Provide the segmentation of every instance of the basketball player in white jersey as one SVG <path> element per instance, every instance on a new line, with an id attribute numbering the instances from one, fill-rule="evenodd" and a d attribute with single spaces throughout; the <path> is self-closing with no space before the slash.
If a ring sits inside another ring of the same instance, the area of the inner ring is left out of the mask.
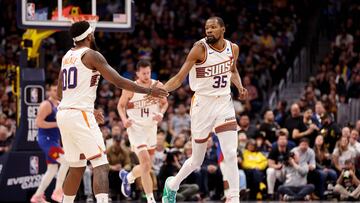
<path id="1" fill-rule="evenodd" d="M 218 17 L 211 17 L 206 21 L 205 28 L 206 38 L 202 39 L 195 43 L 186 59 L 186 60 L 179 72 L 164 85 L 165 89 L 169 92 L 178 89 L 189 72 L 189 80 L 191 89 L 195 92 L 192 100 L 190 113 L 191 117 L 192 147 L 192 155 L 184 164 L 178 173 L 175 177 L 169 177 L 166 181 L 163 193 L 162 201 L 166 203 L 176 203 L 176 193 L 180 184 L 192 171 L 201 166 L 206 152 L 207 144 L 206 144 L 212 130 L 216 133 L 219 139 L 224 158 L 224 171 L 222 171 L 229 183 L 229 189 L 227 202 L 235 203 L 239 203 L 239 178 L 237 163 L 237 123 L 235 119 L 235 112 L 231 96 L 230 86 L 232 82 L 237 88 L 240 94 L 241 100 L 247 97 L 247 91 L 242 85 L 240 77 L 236 67 L 236 63 L 239 52 L 238 46 L 224 39 L 225 26 L 223 20 Z"/>
<path id="2" fill-rule="evenodd" d="M 118 110 L 125 127 L 127 128 L 129 139 L 132 149 L 136 154 L 139 159 L 140 164 L 134 167 L 130 173 L 124 170 L 119 171 L 119 175 L 122 180 L 122 185 L 121 190 L 125 197 L 129 197 L 131 194 L 131 188 L 130 184 L 134 183 L 136 178 L 141 177 L 142 184 L 148 203 L 154 203 L 156 202 L 153 195 L 153 182 L 150 173 L 152 166 L 152 156 L 154 153 L 157 141 L 157 123 L 162 121 L 163 116 L 167 109 L 168 103 L 166 98 L 161 99 L 158 101 L 149 101 L 145 99 L 146 94 L 136 93 L 124 90 L 120 98 L 118 105 Z M 151 62 L 144 60 L 138 62 L 136 69 L 136 74 L 137 78 L 136 83 L 145 87 L 149 87 L 155 83 L 155 81 L 151 79 Z"/>
<path id="3" fill-rule="evenodd" d="M 75 47 L 69 50 L 62 59 L 62 64 L 59 76 L 58 90 L 60 103 L 58 108 L 57 117 L 57 123 L 62 135 L 62 141 L 65 154 L 65 158 L 68 162 L 70 167 L 68 174 L 64 181 L 63 188 L 64 195 L 63 200 L 64 203 L 73 203 L 88 160 L 92 163 L 93 173 L 93 188 L 97 202 L 108 202 L 108 171 L 109 169 L 107 157 L 104 153 L 105 147 L 101 132 L 94 116 L 94 104 L 96 97 L 97 86 L 100 75 L 117 87 L 140 93 L 151 95 L 158 97 L 163 97 L 168 94 L 165 90 L 154 87 L 143 87 L 133 82 L 122 77 L 109 65 L 104 57 L 98 52 L 90 48 L 95 45 L 94 30 L 87 21 L 81 21 L 73 24 L 70 29 L 70 34 L 74 41 Z"/>

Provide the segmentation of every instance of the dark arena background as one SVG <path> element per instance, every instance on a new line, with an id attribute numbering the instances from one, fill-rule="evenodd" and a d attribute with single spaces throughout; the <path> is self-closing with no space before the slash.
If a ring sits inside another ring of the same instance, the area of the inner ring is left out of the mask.
<path id="1" fill-rule="evenodd" d="M 238 127 L 238 169 L 240 182 L 240 202 L 267 201 L 356 201 L 360 200 L 360 1 L 352 0 L 133 0 L 0 0 L 0 202 L 29 202 L 37 189 L 47 168 L 45 155 L 38 145 L 38 128 L 36 120 L 40 103 L 48 98 L 50 86 L 58 79 L 62 58 L 74 43 L 68 32 L 72 21 L 86 20 L 96 27 L 95 37 L 98 48 L 113 68 L 122 76 L 131 80 L 136 79 L 136 63 L 140 60 L 149 60 L 152 65 L 152 78 L 165 83 L 179 71 L 194 43 L 205 36 L 205 23 L 208 18 L 215 16 L 221 17 L 225 24 L 225 38 L 238 45 L 240 50 L 236 63 L 243 85 L 248 91 L 248 99 L 240 100 L 236 86 L 232 87 L 232 95 Z M 187 78 L 178 89 L 170 93 L 168 100 L 169 106 L 162 120 L 158 125 L 157 142 L 151 172 L 154 184 L 154 195 L 157 202 L 161 202 L 161 196 L 167 174 L 176 174 L 180 167 L 191 154 L 190 108 L 192 92 Z M 110 164 L 109 181 L 109 202 L 147 202 L 139 178 L 132 186 L 132 195 L 126 199 L 121 192 L 121 181 L 118 174 L 121 169 L 131 170 L 139 161 L 131 150 L 127 132 L 117 110 L 117 105 L 122 92 L 101 77 L 98 86 L 95 108 L 103 112 L 105 121 L 100 127 L 106 147 L 106 153 Z M 214 134 L 209 141 L 204 163 L 184 181 L 176 199 L 181 202 L 225 202 L 227 185 L 220 168 L 222 157 L 217 139 Z M 76 197 L 75 202 L 95 202 L 92 186 L 92 168 L 87 166 Z M 45 191 L 44 198 L 48 201 L 54 202 L 51 197 L 55 186 L 55 177 Z"/>

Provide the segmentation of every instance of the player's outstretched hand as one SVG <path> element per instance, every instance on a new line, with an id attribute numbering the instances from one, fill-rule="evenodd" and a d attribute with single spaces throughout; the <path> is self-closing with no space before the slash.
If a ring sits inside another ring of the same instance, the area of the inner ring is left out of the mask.
<path id="1" fill-rule="evenodd" d="M 97 123 L 100 124 L 104 124 L 105 120 L 104 121 L 104 116 L 101 110 L 94 110 L 94 113 L 93 113 L 95 117 Z"/>
<path id="2" fill-rule="evenodd" d="M 161 98 L 167 97 L 169 94 L 165 89 L 157 87 L 158 83 L 158 81 L 156 81 L 150 88 L 151 90 L 149 94 L 150 97 L 154 97 Z"/>
<path id="3" fill-rule="evenodd" d="M 238 90 L 240 95 L 239 98 L 240 100 L 244 100 L 247 99 L 248 95 L 248 92 L 246 88 L 242 87 L 239 89 Z"/>

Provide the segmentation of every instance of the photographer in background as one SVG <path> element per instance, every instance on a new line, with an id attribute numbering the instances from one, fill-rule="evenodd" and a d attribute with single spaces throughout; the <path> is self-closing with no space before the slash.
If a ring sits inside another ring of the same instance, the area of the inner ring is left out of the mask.
<path id="1" fill-rule="evenodd" d="M 276 181 L 277 180 L 281 181 L 281 183 L 283 179 L 282 176 L 284 163 L 286 162 L 289 156 L 290 149 L 288 146 L 288 137 L 289 133 L 287 129 L 283 128 L 279 130 L 278 135 L 277 144 L 270 152 L 268 158 L 268 168 L 266 171 L 267 177 L 268 195 L 270 196 L 267 198 L 271 200 L 274 199 L 274 189 Z"/>
<path id="2" fill-rule="evenodd" d="M 315 190 L 315 186 L 311 184 L 307 184 L 307 176 L 309 169 L 309 165 L 306 163 L 300 165 L 300 159 L 299 155 L 297 151 L 289 153 L 288 165 L 285 165 L 284 169 L 285 183 L 278 188 L 278 192 L 282 195 L 282 200 L 286 201 L 301 200 L 310 200 L 310 194 Z"/>
<path id="3" fill-rule="evenodd" d="M 340 193 L 340 199 L 343 200 L 359 200 L 360 192 L 360 182 L 358 178 L 356 177 L 355 172 L 353 160 L 349 159 L 345 161 L 345 166 L 341 172 L 341 173 L 337 181 L 337 183 L 334 189 L 334 191 Z"/>

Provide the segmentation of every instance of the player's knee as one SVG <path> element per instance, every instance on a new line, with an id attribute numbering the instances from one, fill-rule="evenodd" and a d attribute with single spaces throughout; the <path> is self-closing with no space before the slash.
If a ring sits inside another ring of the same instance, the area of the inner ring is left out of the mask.
<path id="1" fill-rule="evenodd" d="M 142 172 L 145 173 L 149 173 L 151 169 L 151 164 L 150 160 L 145 160 L 144 162 L 140 164 L 141 168 L 142 168 Z"/>
<path id="2" fill-rule="evenodd" d="M 101 156 L 93 159 L 91 160 L 90 161 L 91 164 L 93 168 L 95 168 L 99 166 L 105 165 L 109 165 L 108 164 L 107 156 L 105 154 L 101 154 Z"/>

